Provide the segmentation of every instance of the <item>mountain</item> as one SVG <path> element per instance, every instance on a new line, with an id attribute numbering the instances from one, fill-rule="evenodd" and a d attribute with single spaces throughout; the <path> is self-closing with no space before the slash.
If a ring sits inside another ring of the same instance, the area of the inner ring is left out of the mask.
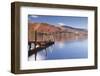
<path id="1" fill-rule="evenodd" d="M 86 29 L 76 28 L 68 26 L 59 26 L 55 25 L 57 26 L 46 23 L 28 23 L 28 29 L 29 31 L 36 30 L 40 32 L 73 32 L 71 33 L 79 32 L 83 32 L 87 33 L 87 30 Z"/>
<path id="2" fill-rule="evenodd" d="M 53 25 L 45 23 L 28 23 L 28 26 L 29 30 L 36 30 L 40 32 L 57 32 L 62 30 L 62 29 Z"/>
<path id="3" fill-rule="evenodd" d="M 47 36 L 52 34 L 52 36 L 56 38 L 57 41 L 57 38 L 59 42 L 59 37 L 60 39 L 62 35 L 63 37 L 61 38 L 66 39 L 72 39 L 76 38 L 76 36 L 79 38 L 87 37 L 88 31 L 86 29 L 76 28 L 68 26 L 59 26 L 46 23 L 28 23 L 28 40 L 30 41 L 34 40 L 34 36 L 36 35 L 34 31 L 37 31 L 38 32 L 37 36 L 38 35 L 38 39 L 39 38 L 39 36 L 42 36 L 40 38 L 42 38 L 40 39 L 37 40 L 42 40 L 42 39 L 43 34 L 44 35 Z"/>
<path id="4" fill-rule="evenodd" d="M 62 27 L 74 30 L 81 31 L 86 31 L 88 30 L 80 28 L 76 28 L 69 26 L 62 26 Z"/>

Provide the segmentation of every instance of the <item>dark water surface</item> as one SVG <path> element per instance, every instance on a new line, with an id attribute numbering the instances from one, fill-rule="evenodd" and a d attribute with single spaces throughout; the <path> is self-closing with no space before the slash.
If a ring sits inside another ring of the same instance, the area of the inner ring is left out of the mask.
<path id="1" fill-rule="evenodd" d="M 37 53 L 36 60 L 48 60 L 63 59 L 75 59 L 84 58 L 88 58 L 88 40 L 86 39 L 82 39 L 80 40 L 75 40 L 60 42 L 55 42 L 55 44 L 49 47 L 45 50 L 43 50 Z M 29 57 L 29 60 L 34 60 L 35 56 L 36 55 L 33 55 Z"/>

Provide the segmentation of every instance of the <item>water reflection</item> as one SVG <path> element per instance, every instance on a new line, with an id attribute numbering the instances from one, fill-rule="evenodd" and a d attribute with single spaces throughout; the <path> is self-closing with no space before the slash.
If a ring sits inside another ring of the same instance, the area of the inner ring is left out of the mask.
<path id="1" fill-rule="evenodd" d="M 58 59 L 72 59 L 87 58 L 88 56 L 88 43 L 87 36 L 85 35 L 80 35 L 82 36 L 76 35 L 77 36 L 73 35 L 67 36 L 69 35 L 65 36 L 67 35 L 60 35 L 58 36 L 54 36 L 55 38 L 55 43 L 49 47 L 38 52 L 37 52 L 29 57 L 29 61 L 36 60 L 51 60 L 55 59 L 53 60 Z M 41 40 L 41 37 L 38 36 L 39 39 L 37 40 Z"/>
<path id="2" fill-rule="evenodd" d="M 45 50 L 43 50 L 37 53 L 36 61 L 37 60 L 45 60 L 60 59 L 72 59 L 79 58 L 77 59 L 82 58 L 87 58 L 88 56 L 88 46 L 87 39 L 83 39 L 85 40 L 81 40 L 73 41 L 75 40 L 72 41 L 58 42 L 55 43 L 54 46 L 51 46 Z M 32 56 L 36 56 L 34 54 L 28 58 L 30 59 L 28 60 L 34 60 L 34 57 Z"/>

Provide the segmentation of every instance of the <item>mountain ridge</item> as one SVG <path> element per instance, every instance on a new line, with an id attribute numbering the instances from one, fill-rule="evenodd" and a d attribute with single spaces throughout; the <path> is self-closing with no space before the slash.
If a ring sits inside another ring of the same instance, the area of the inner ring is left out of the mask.
<path id="1" fill-rule="evenodd" d="M 40 23 L 34 22 L 36 23 L 28 23 L 29 27 L 29 28 L 33 28 L 33 30 L 34 30 L 36 26 L 40 26 L 36 29 L 42 31 L 50 32 L 49 31 L 55 32 L 57 32 L 60 31 L 58 32 L 65 31 L 80 31 L 87 32 L 87 29 L 77 28 L 76 28 L 69 26 L 59 26 L 46 23 Z M 48 30 L 48 31 L 47 31 L 47 30 Z"/>

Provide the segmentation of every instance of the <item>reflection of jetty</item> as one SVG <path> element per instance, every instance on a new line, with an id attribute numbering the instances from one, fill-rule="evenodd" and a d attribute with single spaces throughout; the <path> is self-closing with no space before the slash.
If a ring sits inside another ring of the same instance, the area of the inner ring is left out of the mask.
<path id="1" fill-rule="evenodd" d="M 54 42 L 50 41 L 46 42 L 48 41 L 43 42 L 42 40 L 41 42 L 39 41 L 40 42 L 31 41 L 28 43 L 29 47 L 28 56 L 32 56 L 30 55 L 35 54 L 35 59 L 36 61 L 37 52 L 38 52 L 45 49 L 46 51 L 46 47 L 47 48 L 54 44 Z M 32 48 L 31 50 L 32 46 L 32 43 L 34 46 L 33 50 Z"/>

